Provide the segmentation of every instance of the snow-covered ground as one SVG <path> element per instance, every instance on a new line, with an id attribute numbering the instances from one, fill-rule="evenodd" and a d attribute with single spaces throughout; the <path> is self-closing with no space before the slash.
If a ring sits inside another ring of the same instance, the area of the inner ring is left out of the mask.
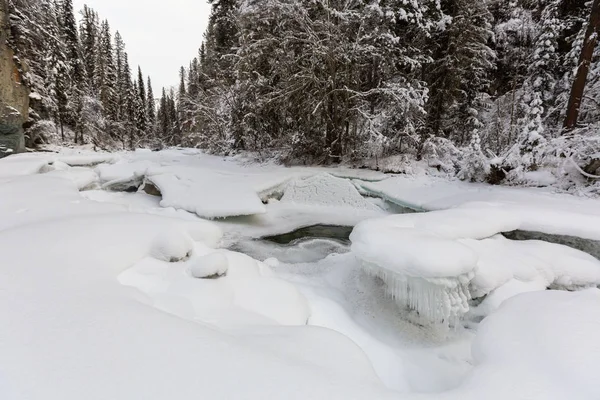
<path id="1" fill-rule="evenodd" d="M 596 201 L 530 189 L 501 188 L 453 182 L 424 176 L 389 176 L 366 170 L 260 165 L 242 158 L 222 158 L 184 149 L 111 154 L 70 150 L 19 155 L 0 160 L 0 260 L 0 400 L 161 399 L 582 399 L 600 399 L 600 382 L 595 378 L 600 351 L 600 261 L 588 254 L 558 243 L 509 240 L 500 234 L 516 230 L 600 240 L 600 204 Z M 314 225 L 356 226 L 348 242 L 340 237 L 306 237 L 284 245 L 261 239 Z M 406 214 L 400 205 L 432 212 Z"/>

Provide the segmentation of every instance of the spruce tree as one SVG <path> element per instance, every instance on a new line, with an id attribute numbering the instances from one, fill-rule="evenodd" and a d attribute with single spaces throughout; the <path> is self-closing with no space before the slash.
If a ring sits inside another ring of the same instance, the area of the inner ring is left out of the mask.
<path id="1" fill-rule="evenodd" d="M 138 77 L 136 82 L 137 90 L 137 94 L 138 98 L 136 102 L 137 111 L 136 112 L 136 122 L 137 128 L 140 132 L 145 133 L 148 127 L 147 106 L 147 99 L 145 87 L 144 80 L 142 72 L 141 67 L 138 66 Z"/>
<path id="2" fill-rule="evenodd" d="M 93 88 L 95 84 L 96 72 L 96 68 L 98 60 L 98 48 L 99 26 L 96 13 L 92 9 L 85 5 L 82 11 L 82 19 L 80 28 L 81 34 L 82 53 L 85 65 L 87 79 L 91 87 Z"/>
<path id="3" fill-rule="evenodd" d="M 87 83 L 85 69 L 81 56 L 81 51 L 77 27 L 74 14 L 72 0 L 63 0 L 61 4 L 61 15 L 60 20 L 62 36 L 65 44 L 65 50 L 66 62 L 68 70 L 69 80 L 66 85 L 67 87 L 66 91 L 67 103 L 65 113 L 65 121 L 74 128 L 75 135 L 74 140 L 78 144 L 78 133 L 77 124 L 81 117 L 81 111 L 83 103 L 83 97 L 86 93 L 87 89 Z"/>
<path id="4" fill-rule="evenodd" d="M 103 105 L 106 115 L 112 120 L 116 120 L 118 113 L 118 101 L 116 92 L 117 84 L 117 75 L 116 67 L 114 63 L 113 54 L 112 38 L 108 21 L 105 20 L 102 24 L 100 39 L 100 54 L 102 58 L 103 72 L 99 87 L 100 99 Z"/>
<path id="5" fill-rule="evenodd" d="M 148 126 L 148 130 L 150 134 L 154 134 L 156 126 L 156 106 L 152 86 L 151 79 L 152 78 L 148 77 L 147 88 L 147 106 Z"/>

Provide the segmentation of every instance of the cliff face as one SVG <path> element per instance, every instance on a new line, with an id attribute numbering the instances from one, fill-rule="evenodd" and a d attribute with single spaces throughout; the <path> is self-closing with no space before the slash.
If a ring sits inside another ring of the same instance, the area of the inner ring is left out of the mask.
<path id="1" fill-rule="evenodd" d="M 0 157 L 24 150 L 23 123 L 27 120 L 29 107 L 29 91 L 23 83 L 21 74 L 14 60 L 15 53 L 7 46 L 7 39 L 9 30 L 8 19 L 8 7 L 7 0 L 0 0 Z"/>

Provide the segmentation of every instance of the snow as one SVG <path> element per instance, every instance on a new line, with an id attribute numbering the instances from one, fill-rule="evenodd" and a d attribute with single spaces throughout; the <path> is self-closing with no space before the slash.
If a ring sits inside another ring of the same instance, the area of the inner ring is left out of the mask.
<path id="1" fill-rule="evenodd" d="M 458 207 L 486 209 L 490 214 L 501 213 L 515 222 L 514 229 L 578 237 L 600 241 L 600 232 L 597 228 L 600 223 L 600 204 L 597 200 L 553 193 L 548 189 L 519 188 L 503 187 L 444 180 L 428 176 L 398 176 L 379 182 L 359 182 L 360 188 L 365 192 L 382 197 L 397 204 L 420 210 L 438 210 Z"/>
<path id="2" fill-rule="evenodd" d="M 375 206 L 362 197 L 350 181 L 341 178 L 337 178 L 329 174 L 324 173 L 305 178 L 295 179 L 287 184 L 281 201 L 284 203 L 292 203 L 310 205 L 359 209 L 376 210 Z"/>
<path id="3" fill-rule="evenodd" d="M 600 285 L 600 261 L 588 254 L 562 245 L 538 241 L 512 241 L 496 234 L 517 229 L 517 221 L 512 214 L 498 209 L 491 213 L 490 208 L 469 205 L 462 207 L 425 213 L 396 215 L 367 220 L 358 224 L 350 236 L 353 254 L 361 261 L 365 270 L 370 274 L 380 278 L 386 283 L 389 294 L 402 305 L 414 310 L 432 323 L 451 323 L 469 312 L 469 299 L 483 297 L 513 279 L 529 284 L 535 283 L 537 290 L 544 290 L 553 286 L 571 290 Z"/>
<path id="4" fill-rule="evenodd" d="M 171 264 L 151 258 L 144 258 L 119 276 L 119 280 L 122 284 L 136 288 L 146 295 L 153 306 L 159 309 L 186 319 L 202 321 L 224 328 L 229 328 L 250 325 L 304 325 L 309 317 L 309 310 L 305 299 L 293 285 L 271 276 L 269 268 L 265 265 L 242 254 L 223 250 L 216 252 L 201 243 L 196 243 L 194 254 L 189 260 L 175 264 Z M 222 275 L 226 270 L 227 274 L 217 279 L 192 279 L 208 277 L 212 275 Z"/>
<path id="5" fill-rule="evenodd" d="M 595 289 L 571 293 L 551 291 L 523 294 L 505 302 L 498 311 L 483 321 L 473 344 L 473 354 L 476 365 L 472 379 L 467 380 L 462 391 L 465 399 L 477 398 L 475 393 L 487 386 L 495 389 L 488 398 L 500 399 L 515 398 L 542 399 L 546 400 L 571 398 L 584 399 L 600 398 L 600 386 L 596 369 L 600 346 L 597 336 L 600 326 L 600 291 Z M 509 385 L 499 385 L 500 381 L 512 383 Z"/>
<path id="6" fill-rule="evenodd" d="M 202 278 L 219 277 L 224 275 L 227 273 L 229 266 L 227 257 L 224 254 L 216 252 L 194 259 L 190 271 L 195 278 Z"/>
<path id="7" fill-rule="evenodd" d="M 161 207 L 172 207 L 185 210 L 206 218 L 218 218 L 266 213 L 266 209 L 256 192 L 242 181 L 231 182 L 223 182 L 221 175 L 201 170 L 199 173 L 180 172 L 176 174 L 168 173 L 163 173 L 147 176 L 147 180 L 156 186 L 162 194 Z"/>
<path id="8" fill-rule="evenodd" d="M 376 173 L 338 168 L 286 168 L 271 164 L 259 165 L 244 159 L 207 156 L 195 150 L 104 154 L 62 149 L 55 153 L 15 155 L 0 161 L 0 306 L 4 329 L 0 329 L 0 398 L 64 400 L 197 398 L 376 399 L 598 399 L 600 395 L 595 366 L 599 356 L 600 290 L 587 288 L 600 284 L 599 260 L 567 246 L 538 241 L 511 241 L 497 233 L 540 226 L 557 234 L 598 235 L 592 224 L 598 213 L 596 203 L 539 190 L 494 188 L 428 178 L 384 177 Z M 355 226 L 351 244 L 326 238 L 303 238 L 284 246 L 257 239 L 315 224 Z M 160 196 L 100 190 L 108 182 L 134 183 L 165 178 Z M 357 193 L 376 189 L 394 202 L 437 210 L 429 213 L 393 215 L 381 200 L 362 199 Z M 251 209 L 260 203 L 263 213 L 208 221 L 199 217 L 219 218 Z M 454 329 L 437 326 L 452 323 Z"/>
<path id="9" fill-rule="evenodd" d="M 187 233 L 180 230 L 173 230 L 169 231 L 161 232 L 153 241 L 151 252 L 151 256 L 159 260 L 170 262 L 178 262 L 190 257 L 193 249 L 193 242 L 191 238 Z"/>

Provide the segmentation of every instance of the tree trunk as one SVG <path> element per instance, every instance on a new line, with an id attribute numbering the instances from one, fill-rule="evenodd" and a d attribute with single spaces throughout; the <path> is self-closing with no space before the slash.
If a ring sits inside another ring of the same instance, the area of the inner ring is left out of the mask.
<path id="1" fill-rule="evenodd" d="M 579 64 L 573 84 L 568 105 L 564 126 L 567 131 L 572 129 L 576 126 L 588 74 L 593 54 L 598 40 L 598 36 L 600 29 L 600 0 L 594 0 L 592 6 L 589 22 L 586 30 L 581 54 L 579 60 Z"/>

